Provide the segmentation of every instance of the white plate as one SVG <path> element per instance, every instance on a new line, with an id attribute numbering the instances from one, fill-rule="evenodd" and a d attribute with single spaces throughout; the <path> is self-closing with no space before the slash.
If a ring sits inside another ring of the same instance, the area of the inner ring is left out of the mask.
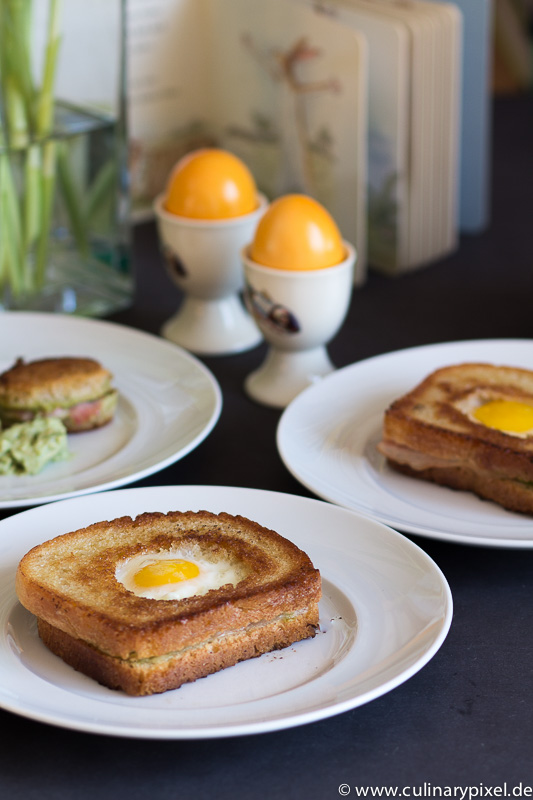
<path id="1" fill-rule="evenodd" d="M 357 511 L 402 531 L 460 543 L 513 548 L 533 548 L 533 520 L 523 515 L 515 514 L 466 492 L 459 492 L 401 475 L 389 468 L 375 448 L 381 436 L 383 414 L 390 402 L 405 393 L 436 368 L 461 362 L 478 361 L 533 369 L 533 340 L 480 340 L 431 345 L 403 350 L 365 360 L 339 370 L 299 395 L 282 414 L 277 433 L 278 451 L 288 470 L 305 486 L 322 498 Z"/>
<path id="2" fill-rule="evenodd" d="M 121 490 L 72 499 L 26 511 L 0 522 L 0 707 L 33 719 L 83 731 L 150 739 L 186 739 L 231 736 L 277 730 L 319 720 L 358 706 L 386 693 L 412 676 L 432 658 L 446 637 L 452 618 L 452 601 L 448 584 L 437 566 L 422 550 L 397 532 L 345 509 L 313 499 L 251 489 L 202 486 L 166 487 Z M 101 520 L 148 511 L 195 510 L 241 514 L 281 533 L 305 550 L 322 573 L 324 597 L 320 607 L 321 632 L 314 638 L 240 664 L 173 691 L 135 699 L 106 688 L 76 672 L 46 650 L 38 638 L 33 617 L 16 601 L 13 578 L 18 561 L 31 546 L 64 532 Z"/>
<path id="3" fill-rule="evenodd" d="M 69 436 L 70 460 L 49 465 L 37 476 L 0 476 L 0 508 L 28 506 L 125 485 L 151 474 L 182 458 L 204 440 L 219 419 L 222 402 L 219 386 L 210 371 L 186 351 L 155 336 L 113 323 L 96 320 L 41 313 L 11 312 L 0 314 L 0 373 L 11 366 L 18 356 L 30 360 L 47 356 L 90 356 L 112 371 L 120 397 L 114 421 L 101 429 Z"/>

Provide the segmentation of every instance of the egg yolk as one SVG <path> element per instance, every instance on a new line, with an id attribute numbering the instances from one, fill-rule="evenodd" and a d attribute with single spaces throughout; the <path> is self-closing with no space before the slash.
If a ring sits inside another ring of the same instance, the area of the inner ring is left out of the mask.
<path id="1" fill-rule="evenodd" d="M 198 566 L 192 562 L 181 559 L 174 560 L 163 560 L 152 563 L 145 566 L 134 575 L 134 580 L 136 585 L 143 588 L 148 588 L 182 582 L 196 577 L 200 574 L 200 570 Z"/>
<path id="2" fill-rule="evenodd" d="M 490 401 L 482 405 L 475 411 L 473 415 L 478 421 L 487 426 L 501 431 L 513 433 L 525 433 L 533 428 L 533 405 L 528 404 L 516 401 L 499 400 L 497 401 Z"/>
<path id="3" fill-rule="evenodd" d="M 289 194 L 274 200 L 259 222 L 249 253 L 252 260 L 265 266 L 288 270 L 311 270 L 324 268 L 338 264 L 345 260 L 346 253 L 340 232 L 335 222 L 329 213 L 320 203 L 305 195 Z"/>
<path id="4" fill-rule="evenodd" d="M 188 218 L 203 219 L 221 219 L 241 216 L 252 212 L 258 205 L 257 191 L 254 179 L 249 169 L 238 157 L 227 151 L 215 148 L 203 148 L 190 153 L 179 160 L 172 172 L 168 183 L 164 207 L 168 212 Z"/>

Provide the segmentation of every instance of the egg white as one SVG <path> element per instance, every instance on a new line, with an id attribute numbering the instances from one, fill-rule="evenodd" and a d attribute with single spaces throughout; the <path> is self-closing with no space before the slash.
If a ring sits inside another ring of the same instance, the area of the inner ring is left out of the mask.
<path id="1" fill-rule="evenodd" d="M 127 590 L 140 597 L 159 600 L 178 600 L 193 596 L 202 596 L 212 589 L 216 589 L 226 584 L 236 585 L 246 576 L 247 571 L 244 565 L 220 557 L 214 554 L 212 560 L 198 549 L 194 548 L 180 548 L 176 549 L 141 554 L 119 563 L 115 571 L 115 577 Z M 150 587 L 139 587 L 135 582 L 135 576 L 137 572 L 147 565 L 162 560 L 174 560 L 181 559 L 195 563 L 200 571 L 196 577 L 173 583 Z"/>

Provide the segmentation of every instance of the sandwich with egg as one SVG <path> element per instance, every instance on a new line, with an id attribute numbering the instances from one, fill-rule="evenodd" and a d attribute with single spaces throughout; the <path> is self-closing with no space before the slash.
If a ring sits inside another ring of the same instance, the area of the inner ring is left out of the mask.
<path id="1" fill-rule="evenodd" d="M 112 374 L 95 359 L 83 357 L 51 357 L 30 361 L 19 358 L 13 366 L 0 375 L 0 421 L 4 426 L 31 421 L 37 418 L 54 417 L 60 419 L 69 433 L 94 429 L 106 424 L 114 417 L 119 393 L 111 386 Z"/>
<path id="2" fill-rule="evenodd" d="M 461 490 L 468 490 L 485 499 L 493 501 L 510 510 L 533 515 L 533 372 L 525 369 L 481 363 L 464 363 L 437 369 L 412 390 L 392 403 L 385 412 L 382 437 L 378 447 L 391 466 L 405 474 Z"/>
<path id="3" fill-rule="evenodd" d="M 177 512 L 153 512 L 101 522 L 57 537 L 33 548 L 20 560 L 15 584 L 20 602 L 37 617 L 39 634 L 46 646 L 69 665 L 106 686 L 137 696 L 164 692 L 242 661 L 314 636 L 319 625 L 318 604 L 321 592 L 321 576 L 306 554 L 286 538 L 246 518 L 223 513 Z"/>

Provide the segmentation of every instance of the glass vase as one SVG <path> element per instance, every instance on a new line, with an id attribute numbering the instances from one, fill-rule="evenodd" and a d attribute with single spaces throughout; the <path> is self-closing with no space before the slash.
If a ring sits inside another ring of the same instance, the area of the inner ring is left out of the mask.
<path id="1" fill-rule="evenodd" d="M 129 250 L 126 117 L 125 112 L 124 28 L 125 24 L 124 0 L 94 0 L 89 4 L 81 0 L 0 0 L 0 310 L 34 310 L 104 316 L 132 303 L 133 281 Z"/>

